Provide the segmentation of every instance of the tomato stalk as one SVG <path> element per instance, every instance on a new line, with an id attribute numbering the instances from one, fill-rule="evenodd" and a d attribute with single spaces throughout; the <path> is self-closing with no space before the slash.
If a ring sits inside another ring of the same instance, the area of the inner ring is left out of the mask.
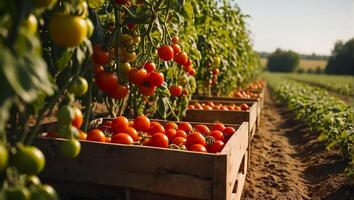
<path id="1" fill-rule="evenodd" d="M 54 106 L 56 105 L 60 98 L 65 92 L 70 85 L 72 84 L 75 79 L 73 77 L 78 76 L 81 70 L 82 66 L 78 66 L 72 77 L 68 77 L 64 83 L 64 84 L 54 95 L 42 109 L 40 110 L 34 127 L 29 134 L 24 136 L 24 137 L 20 140 L 26 144 L 30 144 L 38 134 L 40 126 L 41 121 L 43 120 L 46 115 L 45 115 L 48 111 L 53 110 Z M 86 58 L 82 65 L 87 65 L 89 61 L 90 60 Z"/>
<path id="2" fill-rule="evenodd" d="M 84 101 L 85 110 L 84 113 L 84 120 L 83 125 L 82 127 L 83 131 L 87 132 L 89 123 L 90 122 L 90 118 L 92 107 L 91 108 L 92 100 L 92 92 L 93 80 L 93 76 L 92 72 L 90 72 L 88 78 L 88 89 L 87 94 Z"/>

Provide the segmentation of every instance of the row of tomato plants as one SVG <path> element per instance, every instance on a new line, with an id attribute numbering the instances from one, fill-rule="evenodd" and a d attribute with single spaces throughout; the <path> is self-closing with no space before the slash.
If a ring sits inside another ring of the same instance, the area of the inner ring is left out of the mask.
<path id="1" fill-rule="evenodd" d="M 306 74 L 286 74 L 285 76 L 292 79 L 306 83 L 324 88 L 329 90 L 349 97 L 354 96 L 354 78 L 351 76 L 342 76 L 328 75 Z"/>
<path id="2" fill-rule="evenodd" d="M 104 104 L 109 116 L 114 117 L 122 115 L 133 118 L 143 114 L 149 117 L 179 120 L 185 112 L 192 94 L 198 89 L 199 94 L 226 94 L 250 81 L 257 73 L 257 58 L 252 49 L 245 23 L 245 17 L 238 7 L 232 7 L 230 1 L 225 1 L 221 4 L 208 0 L 199 1 L 135 0 L 17 0 L 0 3 L 0 83 L 3 87 L 0 97 L 0 196 L 9 199 L 41 199 L 57 199 L 54 189 L 40 182 L 36 175 L 45 167 L 45 159 L 40 150 L 30 144 L 41 131 L 41 126 L 44 120 L 56 113 L 57 123 L 56 134 L 68 139 L 61 147 L 62 153 L 73 158 L 80 152 L 80 144 L 78 140 L 81 130 L 86 131 L 91 120 L 95 118 L 95 107 L 100 104 Z M 82 112 L 79 108 L 78 103 L 83 107 Z"/>
<path id="3" fill-rule="evenodd" d="M 295 112 L 297 118 L 305 121 L 313 131 L 316 131 L 320 133 L 319 140 L 324 141 L 328 149 L 339 149 L 344 158 L 348 160 L 348 166 L 345 170 L 349 177 L 353 177 L 354 173 L 354 111 L 353 107 L 347 105 L 342 101 L 328 94 L 326 90 L 277 76 L 268 74 L 267 77 L 268 84 L 281 100 L 285 101 L 290 109 Z"/>

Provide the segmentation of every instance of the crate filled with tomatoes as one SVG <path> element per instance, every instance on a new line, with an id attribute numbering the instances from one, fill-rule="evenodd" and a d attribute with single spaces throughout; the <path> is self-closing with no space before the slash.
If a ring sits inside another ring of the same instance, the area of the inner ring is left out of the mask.
<path id="1" fill-rule="evenodd" d="M 129 194 L 133 200 L 141 198 L 148 199 L 149 195 L 153 199 L 229 199 L 240 198 L 247 170 L 248 148 L 248 123 L 230 124 L 223 123 L 181 122 L 154 120 L 142 115 L 132 120 L 119 116 L 115 118 L 100 118 L 92 121 L 90 130 L 86 133 L 81 132 L 77 137 L 81 140 L 81 152 L 76 159 L 69 159 L 59 156 L 56 152 L 58 148 L 65 140 L 57 136 L 53 131 L 54 124 L 45 127 L 43 136 L 38 138 L 35 143 L 42 150 L 46 157 L 48 167 L 43 171 L 42 176 L 64 194 L 70 194 L 74 197 L 95 198 L 100 198 L 103 193 L 107 197 L 115 197 Z"/>
<path id="2" fill-rule="evenodd" d="M 264 102 L 264 98 L 266 83 L 265 81 L 258 81 L 256 82 L 251 83 L 244 89 L 238 89 L 233 92 L 229 97 L 211 96 L 193 96 L 193 100 L 198 101 L 213 101 L 214 103 L 221 102 L 229 102 L 237 104 L 238 103 L 244 103 L 248 104 L 256 102 L 257 106 L 257 119 L 256 121 L 257 129 L 260 124 L 261 118 L 261 113 L 263 108 Z"/>
<path id="3" fill-rule="evenodd" d="M 192 100 L 189 104 L 184 120 L 188 121 L 203 122 L 213 122 L 216 120 L 225 123 L 238 124 L 244 122 L 248 122 L 248 129 L 250 141 L 252 139 L 256 131 L 257 127 L 257 120 L 259 115 L 258 110 L 258 102 L 254 101 L 243 102 L 237 101 L 221 101 L 199 100 Z"/>

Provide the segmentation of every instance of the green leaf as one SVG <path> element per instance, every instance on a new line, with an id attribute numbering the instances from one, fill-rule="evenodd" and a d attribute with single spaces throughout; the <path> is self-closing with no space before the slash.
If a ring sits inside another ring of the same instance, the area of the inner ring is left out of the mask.
<path id="1" fill-rule="evenodd" d="M 157 101 L 157 110 L 159 114 L 160 114 L 162 118 L 166 119 L 167 118 L 167 114 L 170 106 L 170 102 L 168 97 L 162 97 L 164 98 L 159 98 Z"/>

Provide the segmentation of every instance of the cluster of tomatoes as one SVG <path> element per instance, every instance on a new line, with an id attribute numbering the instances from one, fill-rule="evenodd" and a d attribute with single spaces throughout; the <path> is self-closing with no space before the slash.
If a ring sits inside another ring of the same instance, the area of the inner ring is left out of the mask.
<path id="1" fill-rule="evenodd" d="M 260 81 L 256 81 L 249 84 L 246 88 L 248 90 L 256 90 L 263 89 L 265 86 L 265 81 L 263 80 L 258 80 Z"/>
<path id="2" fill-rule="evenodd" d="M 194 151 L 214 153 L 221 151 L 225 144 L 236 131 L 233 127 L 227 127 L 223 124 L 218 122 L 208 127 L 207 125 L 199 124 L 193 126 L 188 122 L 166 122 L 150 121 L 150 119 L 143 115 L 141 115 L 132 120 L 128 120 L 125 116 L 119 116 L 113 120 L 105 121 L 96 128 L 91 129 L 86 133 L 80 133 L 80 139 L 83 140 L 111 143 L 133 145 L 131 144 L 150 146 L 164 148 L 170 148 Z"/>
<path id="3" fill-rule="evenodd" d="M 95 77 L 95 81 L 97 85 L 102 91 L 106 92 L 112 98 L 117 99 L 121 99 L 127 96 L 129 92 L 128 84 L 123 84 L 122 81 L 127 80 L 132 70 L 130 63 L 136 59 L 136 53 L 134 50 L 136 46 L 140 41 L 140 37 L 134 32 L 131 34 L 125 33 L 121 35 L 120 40 L 120 46 L 116 52 L 111 53 L 110 51 L 106 50 L 100 45 L 95 45 L 93 48 L 92 61 L 96 66 L 94 71 Z M 118 67 L 122 80 L 119 80 L 117 74 L 113 72 L 106 72 L 103 67 L 104 66 L 110 63 L 111 58 L 116 58 L 116 55 L 118 55 L 119 59 Z"/>
<path id="4" fill-rule="evenodd" d="M 21 200 L 40 199 L 57 200 L 58 196 L 54 188 L 49 185 L 43 184 L 36 175 L 40 173 L 44 169 L 45 163 L 45 158 L 42 152 L 37 148 L 33 146 L 18 145 L 10 151 L 2 144 L 0 144 L 0 174 L 3 175 L 8 167 L 11 167 L 11 169 L 16 169 L 17 173 L 21 173 L 21 177 L 20 184 L 13 184 L 17 182 L 15 182 L 7 185 L 7 188 L 3 190 L 3 192 L 0 197 L 4 198 L 8 200 Z"/>
<path id="5" fill-rule="evenodd" d="M 261 95 L 258 93 L 254 92 L 250 90 L 246 90 L 238 89 L 240 90 L 236 90 L 234 91 L 232 96 L 238 98 L 244 98 L 246 99 L 257 98 Z"/>
<path id="6" fill-rule="evenodd" d="M 217 110 L 234 111 L 245 111 L 249 110 L 249 108 L 248 104 L 244 103 L 240 104 L 241 105 L 231 104 L 227 104 L 215 103 L 210 101 L 205 103 L 201 103 L 195 102 L 197 103 L 191 103 L 188 105 L 188 109 L 191 110 Z"/>
<path id="7" fill-rule="evenodd" d="M 183 66 L 183 70 L 187 73 L 192 76 L 194 76 L 196 72 L 195 68 L 193 66 L 192 62 L 189 58 L 187 53 L 183 51 L 182 50 L 179 44 L 179 38 L 176 36 L 172 38 L 172 43 L 171 45 L 167 45 L 161 46 L 158 50 L 158 55 L 161 60 L 168 61 L 172 61 L 172 60 L 179 65 Z M 171 94 L 171 96 L 177 97 L 183 94 L 183 90 L 182 86 L 178 85 L 172 85 L 168 88 Z"/>

